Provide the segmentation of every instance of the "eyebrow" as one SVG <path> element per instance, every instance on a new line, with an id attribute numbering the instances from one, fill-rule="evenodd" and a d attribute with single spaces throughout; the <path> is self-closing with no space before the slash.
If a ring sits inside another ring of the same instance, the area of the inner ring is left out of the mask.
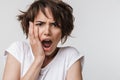
<path id="1" fill-rule="evenodd" d="M 37 22 L 45 22 L 43 21 L 34 21 Z"/>
<path id="2" fill-rule="evenodd" d="M 42 22 L 44 23 L 46 21 L 34 21 L 37 22 L 43 23 Z M 49 22 L 52 23 L 56 23 L 56 21 L 51 21 L 53 22 Z"/>

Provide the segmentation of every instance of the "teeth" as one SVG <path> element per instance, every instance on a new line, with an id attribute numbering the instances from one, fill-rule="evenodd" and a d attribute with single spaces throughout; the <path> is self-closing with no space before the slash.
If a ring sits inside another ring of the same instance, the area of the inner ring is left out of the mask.
<path id="1" fill-rule="evenodd" d="M 52 42 L 51 40 L 46 40 L 48 39 L 44 40 L 43 39 L 42 43 L 45 48 L 49 48 L 51 46 Z"/>
<path id="2" fill-rule="evenodd" d="M 42 43 L 47 42 L 45 43 L 49 42 L 53 42 L 50 40 L 43 40 Z"/>
<path id="3" fill-rule="evenodd" d="M 43 44 L 47 44 L 48 43 L 49 44 L 53 42 L 50 40 L 43 40 L 42 42 Z"/>
<path id="4" fill-rule="evenodd" d="M 46 41 L 51 41 L 49 40 L 43 40 Z"/>

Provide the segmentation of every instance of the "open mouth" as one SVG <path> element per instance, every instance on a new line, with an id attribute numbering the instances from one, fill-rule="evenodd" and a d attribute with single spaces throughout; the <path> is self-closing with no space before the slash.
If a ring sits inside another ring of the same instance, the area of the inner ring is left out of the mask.
<path id="1" fill-rule="evenodd" d="M 50 48 L 51 44 L 52 46 L 52 41 L 50 40 L 43 40 L 42 43 L 43 47 L 46 48 Z"/>

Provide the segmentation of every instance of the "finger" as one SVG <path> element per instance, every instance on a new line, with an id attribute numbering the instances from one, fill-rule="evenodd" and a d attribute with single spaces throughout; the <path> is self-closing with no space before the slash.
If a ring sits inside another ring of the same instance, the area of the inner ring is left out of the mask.
<path id="1" fill-rule="evenodd" d="M 34 26 L 34 35 L 36 40 L 39 40 L 39 28 L 36 26 Z"/>
<path id="2" fill-rule="evenodd" d="M 31 42 L 34 38 L 34 30 L 33 23 L 31 22 L 29 22 L 29 32 L 28 36 Z"/>

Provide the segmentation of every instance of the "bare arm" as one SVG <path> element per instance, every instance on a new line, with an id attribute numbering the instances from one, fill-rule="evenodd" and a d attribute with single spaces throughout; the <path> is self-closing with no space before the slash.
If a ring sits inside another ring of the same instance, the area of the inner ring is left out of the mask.
<path id="1" fill-rule="evenodd" d="M 38 35 L 39 30 L 38 27 L 34 26 L 34 25 L 31 21 L 30 23 L 29 32 L 28 36 L 30 41 L 31 46 L 34 57 L 35 58 L 34 61 L 29 69 L 25 75 L 21 80 L 37 80 L 38 77 L 43 63 L 45 58 L 44 50 L 43 49 L 40 41 L 38 37 L 39 37 L 39 33 Z"/>
<path id="2" fill-rule="evenodd" d="M 8 53 L 6 62 L 3 76 L 3 80 L 20 80 L 20 64 L 17 59 L 16 61 L 16 57 L 15 59 L 10 53 L 9 55 Z"/>
<path id="3" fill-rule="evenodd" d="M 17 59 L 16 61 L 16 58 L 10 54 L 8 54 L 6 62 L 3 76 L 3 80 L 36 80 L 38 77 L 41 67 L 42 63 L 41 65 L 40 61 L 36 59 L 35 61 L 34 59 L 34 61 L 29 69 L 25 75 L 26 76 L 22 76 L 24 77 L 20 79 L 20 63 L 19 63 Z"/>
<path id="4" fill-rule="evenodd" d="M 22 77 L 21 80 L 37 80 L 37 79 L 39 75 L 42 64 L 39 60 L 35 59 L 37 60 L 34 60 L 34 61 L 29 69 L 25 75 L 25 76 Z"/>
<path id="5" fill-rule="evenodd" d="M 32 49 L 34 57 L 35 58 L 32 64 L 26 73 L 21 79 L 20 76 L 20 67 L 21 69 L 20 65 L 21 66 L 19 61 L 18 60 L 17 61 L 15 57 L 10 54 L 8 54 L 7 59 L 6 66 L 5 64 L 5 69 L 4 73 L 3 80 L 37 80 L 38 77 L 41 69 L 41 67 L 43 63 L 45 56 L 45 55 L 40 42 L 38 38 L 38 29 L 36 26 L 34 29 L 32 22 L 30 25 L 29 32 L 29 36 L 30 42 Z"/>
<path id="6" fill-rule="evenodd" d="M 73 64 L 70 68 L 67 73 L 66 80 L 82 80 L 82 69 L 80 60 L 79 60 Z"/>

